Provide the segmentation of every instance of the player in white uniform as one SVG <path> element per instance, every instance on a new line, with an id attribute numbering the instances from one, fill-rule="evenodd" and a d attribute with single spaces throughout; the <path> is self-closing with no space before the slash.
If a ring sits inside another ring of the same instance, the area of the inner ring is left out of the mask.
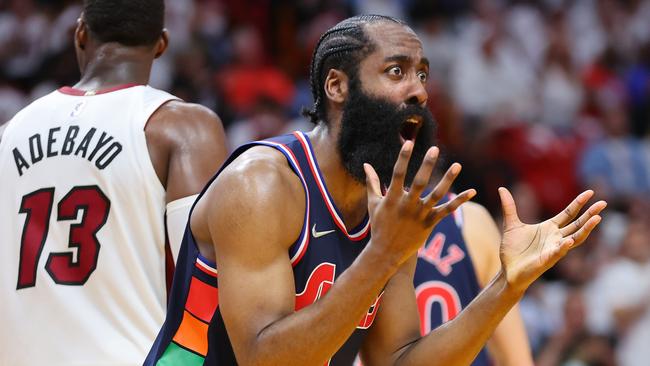
<path id="1" fill-rule="evenodd" d="M 0 365 L 134 365 L 142 363 L 164 319 L 166 308 L 165 227 L 184 227 L 187 215 L 184 209 L 222 162 L 227 150 L 221 123 L 216 115 L 203 107 L 182 102 L 172 95 L 147 86 L 152 62 L 165 51 L 169 38 L 163 28 L 164 0 L 86 0 L 75 33 L 75 44 L 82 77 L 74 87 L 64 87 L 32 103 L 1 128 L 0 137 L 0 359 Z M 180 243 L 180 238 L 170 234 L 172 244 Z"/>

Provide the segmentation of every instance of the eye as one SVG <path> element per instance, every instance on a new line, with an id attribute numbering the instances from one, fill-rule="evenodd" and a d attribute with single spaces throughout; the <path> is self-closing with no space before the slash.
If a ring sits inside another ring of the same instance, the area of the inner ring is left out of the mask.
<path id="1" fill-rule="evenodd" d="M 421 71 L 417 73 L 417 75 L 421 82 L 426 82 L 428 78 L 428 76 L 427 72 L 423 71 Z"/>
<path id="2" fill-rule="evenodd" d="M 387 71 L 389 75 L 394 76 L 400 76 L 403 74 L 400 66 L 391 66 Z"/>

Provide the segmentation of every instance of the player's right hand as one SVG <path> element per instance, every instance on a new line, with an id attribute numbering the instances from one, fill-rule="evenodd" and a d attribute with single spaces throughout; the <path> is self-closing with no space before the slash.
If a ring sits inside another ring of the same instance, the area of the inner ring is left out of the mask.
<path id="1" fill-rule="evenodd" d="M 369 245 L 382 251 L 399 266 L 416 253 L 418 249 L 422 246 L 436 224 L 462 204 L 472 198 L 477 192 L 473 189 L 464 191 L 451 200 L 441 205 L 435 205 L 448 191 L 461 170 L 461 165 L 457 163 L 452 164 L 443 177 L 427 196 L 421 197 L 429 182 L 440 151 L 437 147 L 433 147 L 428 150 L 410 188 L 406 189 L 404 185 L 407 169 L 413 147 L 413 141 L 406 141 L 403 145 L 393 171 L 391 182 L 384 195 L 382 193 L 380 180 L 372 166 L 368 164 L 364 164 L 372 240 Z"/>
<path id="2" fill-rule="evenodd" d="M 582 209 L 594 194 L 592 190 L 587 190 L 576 197 L 567 207 L 552 218 L 537 224 L 524 224 L 519 219 L 513 197 L 507 189 L 500 187 L 499 192 L 502 203 L 504 222 L 504 230 L 500 250 L 502 269 L 506 275 L 506 279 L 509 286 L 519 292 L 525 291 L 530 285 L 534 281 L 559 260 L 570 250 L 582 244 L 601 220 L 600 212 L 606 207 L 606 202 L 601 200 L 591 205 L 580 218 L 576 218 Z"/>

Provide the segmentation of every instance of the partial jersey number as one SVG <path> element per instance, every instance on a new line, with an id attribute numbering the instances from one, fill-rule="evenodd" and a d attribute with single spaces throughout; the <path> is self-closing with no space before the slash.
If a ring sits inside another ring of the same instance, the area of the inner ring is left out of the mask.
<path id="1" fill-rule="evenodd" d="M 432 330 L 431 323 L 433 304 L 438 303 L 440 307 L 442 324 L 456 317 L 461 310 L 461 303 L 458 295 L 455 289 L 447 283 L 440 281 L 429 281 L 421 284 L 416 288 L 416 299 L 419 311 L 421 315 L 420 318 L 421 322 L 420 327 L 422 335 L 426 335 Z"/>
<path id="2" fill-rule="evenodd" d="M 96 234 L 107 221 L 110 208 L 110 201 L 97 185 L 73 187 L 57 205 L 57 221 L 66 221 L 75 220 L 79 211 L 83 211 L 80 222 L 70 225 L 68 248 L 76 248 L 77 254 L 75 261 L 72 251 L 50 253 L 45 265 L 45 269 L 57 284 L 68 285 L 83 285 L 96 268 L 100 246 Z M 21 239 L 20 259 L 17 285 L 17 289 L 35 287 L 37 267 L 48 233 L 50 217 L 52 213 L 54 194 L 55 189 L 51 187 L 41 189 L 23 196 L 19 213 L 26 214 L 26 218 Z"/>

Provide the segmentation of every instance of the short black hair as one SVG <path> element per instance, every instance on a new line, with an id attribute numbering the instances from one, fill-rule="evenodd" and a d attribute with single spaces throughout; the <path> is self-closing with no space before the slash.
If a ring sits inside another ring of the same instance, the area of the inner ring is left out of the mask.
<path id="1" fill-rule="evenodd" d="M 163 32 L 165 7 L 164 0 L 84 0 L 83 11 L 83 16 L 92 36 L 103 43 L 112 42 L 117 42 L 126 46 L 138 46 L 153 45 L 159 38 Z"/>
<path id="2" fill-rule="evenodd" d="M 319 120 L 328 123 L 326 113 L 324 99 L 324 84 L 326 76 L 330 69 L 337 69 L 343 71 L 351 79 L 357 78 L 358 67 L 362 59 L 373 51 L 375 46 L 368 37 L 364 30 L 364 26 L 368 24 L 385 21 L 406 25 L 403 21 L 392 17 L 381 15 L 358 15 L 344 20 L 332 27 L 321 36 L 314 50 L 310 66 L 310 81 L 311 91 L 314 102 L 312 108 L 303 110 L 303 114 L 316 124 Z"/>

